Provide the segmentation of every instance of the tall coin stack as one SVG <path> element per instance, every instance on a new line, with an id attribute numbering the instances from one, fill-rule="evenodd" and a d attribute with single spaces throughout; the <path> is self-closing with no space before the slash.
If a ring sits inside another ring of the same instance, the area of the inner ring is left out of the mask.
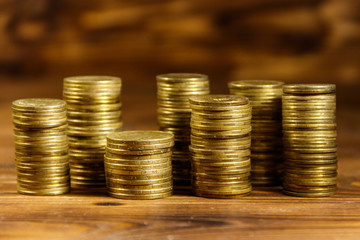
<path id="1" fill-rule="evenodd" d="M 191 118 L 191 141 L 190 150 L 192 154 L 192 162 L 193 188 L 194 192 L 198 196 L 214 198 L 234 198 L 243 196 L 249 194 L 251 190 L 250 174 L 251 166 L 250 158 L 251 132 L 251 107 L 247 98 L 233 95 L 208 95 L 206 96 L 198 96 L 190 98 L 190 103 L 192 111 Z"/>
<path id="2" fill-rule="evenodd" d="M 12 107 L 14 130 L 15 149 L 17 176 L 17 189 L 20 194 L 41 195 L 56 195 L 65 193 L 70 190 L 69 161 L 68 163 L 68 143 L 66 131 L 67 130 L 66 115 L 66 105 L 65 101 L 57 99 L 41 98 L 33 98 L 29 99 L 21 99 L 13 102 Z"/>
<path id="3" fill-rule="evenodd" d="M 337 189 L 337 148 L 336 139 L 337 135 L 336 128 L 336 86 L 333 84 L 290 84 L 284 85 L 283 106 L 283 131 L 285 163 L 284 168 L 283 189 L 284 193 L 295 196 L 304 197 L 323 197 L 331 195 L 335 193 Z"/>
<path id="4" fill-rule="evenodd" d="M 281 184 L 280 174 L 281 172 L 281 165 L 283 160 L 282 137 L 282 107 L 281 102 L 283 92 L 282 87 L 284 82 L 265 80 L 244 80 L 242 81 L 233 81 L 228 84 L 230 92 L 230 94 L 233 94 L 247 97 L 250 101 L 252 108 L 252 116 L 251 123 L 252 127 L 251 158 L 251 181 L 253 185 L 264 186 L 272 186 Z"/>
<path id="5" fill-rule="evenodd" d="M 122 118 L 120 92 L 121 94 L 121 79 L 117 77 L 103 76 L 78 76 L 74 77 L 69 77 L 64 79 L 63 97 L 67 104 L 69 147 L 69 154 L 71 181 L 72 187 L 90 187 L 105 186 L 104 157 L 106 141 L 106 137 L 109 133 L 117 130 L 121 130 L 122 126 Z"/>
<path id="6" fill-rule="evenodd" d="M 190 160 L 191 158 L 189 150 L 190 140 L 190 123 L 191 111 L 188 98 L 193 96 L 200 95 L 205 95 L 209 94 L 209 81 L 207 76 L 202 74 L 186 73 L 171 73 L 169 74 L 157 75 L 157 86 L 158 90 L 157 94 L 158 100 L 158 118 L 159 130 L 166 131 L 173 133 L 175 137 L 175 144 L 172 157 L 173 170 L 174 186 L 177 189 L 185 188 L 191 186 L 191 176 L 190 172 L 191 168 Z"/>
<path id="7" fill-rule="evenodd" d="M 107 140 L 107 144 L 105 158 L 105 167 L 107 187 L 108 194 L 113 197 L 127 199 L 154 199 L 163 198 L 171 195 L 173 190 L 172 173 L 171 158 L 172 148 L 174 144 L 174 139 L 173 134 L 159 131 L 126 131 L 122 132 L 115 132 L 108 135 Z"/>

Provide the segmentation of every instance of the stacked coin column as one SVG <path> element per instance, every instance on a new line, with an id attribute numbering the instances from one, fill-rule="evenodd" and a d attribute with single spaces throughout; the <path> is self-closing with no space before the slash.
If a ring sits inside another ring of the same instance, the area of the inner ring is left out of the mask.
<path id="1" fill-rule="evenodd" d="M 284 193 L 295 196 L 306 197 L 323 197 L 331 195 L 335 193 L 337 188 L 337 148 L 336 139 L 337 135 L 336 130 L 336 87 L 332 84 L 290 84 L 284 85 L 283 106 L 283 130 L 285 163 L 284 167 L 283 189 Z"/>
<path id="2" fill-rule="evenodd" d="M 107 134 L 116 130 L 121 130 L 122 126 L 121 99 L 120 100 L 121 86 L 121 79 L 117 77 L 101 76 L 79 76 L 77 77 L 69 77 L 64 79 L 63 99 L 67 101 L 69 148 L 69 154 L 71 181 L 72 187 L 90 187 L 105 186 L 104 161 L 104 157 Z"/>
<path id="3" fill-rule="evenodd" d="M 187 188 L 191 187 L 190 160 L 191 156 L 188 147 L 190 144 L 190 121 L 191 111 L 188 99 L 192 96 L 209 94 L 209 81 L 207 76 L 202 74 L 182 73 L 171 73 L 171 74 L 157 75 L 157 86 L 158 90 L 157 94 L 158 100 L 158 123 L 161 130 L 173 133 L 175 137 L 175 146 L 173 150 L 172 160 L 173 168 L 174 186 L 176 189 Z"/>
<path id="4" fill-rule="evenodd" d="M 68 143 L 66 131 L 67 130 L 66 115 L 66 104 L 64 100 L 41 98 L 36 98 L 32 99 L 21 99 L 13 102 L 12 107 L 14 130 L 15 149 L 17 176 L 17 189 L 20 194 L 41 195 L 56 195 L 65 193 L 70 190 L 69 161 L 68 163 Z"/>
<path id="5" fill-rule="evenodd" d="M 233 94 L 247 97 L 250 101 L 252 108 L 252 118 L 251 123 L 252 127 L 251 156 L 251 181 L 253 185 L 264 186 L 272 186 L 281 184 L 281 180 L 280 176 L 281 172 L 281 165 L 283 160 L 282 139 L 282 108 L 281 101 L 283 92 L 282 87 L 284 83 L 279 81 L 259 80 L 244 80 L 242 81 L 233 81 L 228 84 L 230 92 L 230 94 Z"/>
<path id="6" fill-rule="evenodd" d="M 174 144 L 173 134 L 159 131 L 126 131 L 122 132 L 115 132 L 108 135 L 105 159 L 105 167 L 107 187 L 108 194 L 113 197 L 127 199 L 154 199 L 163 198 L 171 195 L 173 190 L 171 158 L 172 148 Z"/>
<path id="7" fill-rule="evenodd" d="M 251 141 L 250 137 L 251 129 L 251 108 L 248 100 L 244 97 L 232 95 L 209 95 L 207 96 L 199 96 L 190 98 L 190 103 L 192 111 L 191 118 L 191 141 L 190 150 L 192 154 L 192 162 L 193 190 L 197 196 L 217 198 L 234 198 L 246 195 L 251 192 L 250 173 L 251 166 L 250 159 L 250 149 Z"/>

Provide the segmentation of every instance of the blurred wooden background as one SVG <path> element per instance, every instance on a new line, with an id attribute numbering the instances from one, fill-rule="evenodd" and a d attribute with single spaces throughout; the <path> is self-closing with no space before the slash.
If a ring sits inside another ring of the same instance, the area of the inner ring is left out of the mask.
<path id="1" fill-rule="evenodd" d="M 119 76 L 123 78 L 124 110 L 132 108 L 132 102 L 147 95 L 150 106 L 156 109 L 156 94 L 155 75 L 160 73 L 175 72 L 198 72 L 210 75 L 213 93 L 227 93 L 227 81 L 238 79 L 277 79 L 289 82 L 328 82 L 338 84 L 340 104 L 358 106 L 360 99 L 356 94 L 360 89 L 360 0 L 226 0 L 222 1 L 208 0 L 137 0 L 129 1 L 107 0 L 98 1 L 94 0 L 0 0 L 0 74 L 1 88 L 0 101 L 7 101 L 23 97 L 48 96 L 61 97 L 62 78 L 69 75 L 102 74 Z"/>

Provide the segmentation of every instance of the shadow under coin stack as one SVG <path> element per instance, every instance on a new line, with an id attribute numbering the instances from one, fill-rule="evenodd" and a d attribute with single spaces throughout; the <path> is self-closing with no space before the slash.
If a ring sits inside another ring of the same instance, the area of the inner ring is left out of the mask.
<path id="1" fill-rule="evenodd" d="M 121 89 L 121 79 L 117 77 L 103 76 L 77 76 L 75 77 L 69 77 L 64 79 L 63 97 L 67 104 L 69 147 L 69 154 L 71 181 L 72 187 L 97 187 L 105 186 L 104 159 L 106 140 L 106 136 L 111 132 L 122 129 L 122 124 L 121 101 L 120 97 Z"/>
<path id="2" fill-rule="evenodd" d="M 107 190 L 109 195 L 116 198 L 129 199 L 154 199 L 163 198 L 172 195 L 173 188 L 171 158 L 172 148 L 174 144 L 174 139 L 173 134 L 159 131 L 125 131 L 123 132 L 114 132 L 108 135 L 105 158 L 105 167 Z"/>
<path id="3" fill-rule="evenodd" d="M 337 187 L 337 148 L 336 139 L 337 135 L 336 128 L 336 86 L 333 84 L 291 84 L 284 85 L 283 106 L 283 131 L 285 163 L 284 168 L 283 189 L 284 193 L 295 196 L 304 197 L 325 197 L 336 193 Z"/>
<path id="4" fill-rule="evenodd" d="M 244 97 L 232 95 L 208 95 L 206 96 L 199 96 L 190 98 L 190 105 L 192 110 L 191 119 L 191 141 L 190 150 L 192 154 L 192 160 L 193 190 L 197 196 L 216 198 L 234 198 L 243 196 L 249 194 L 251 190 L 250 174 L 251 166 L 250 160 L 251 130 L 251 108 L 248 100 Z"/>
<path id="5" fill-rule="evenodd" d="M 39 195 L 56 195 L 65 193 L 70 190 L 69 161 L 68 163 L 68 143 L 66 131 L 67 130 L 66 115 L 66 105 L 65 101 L 57 99 L 39 98 L 33 98 L 31 99 L 22 99 L 14 101 L 12 105 L 14 132 L 17 178 L 17 186 L 18 192 L 22 194 Z"/>
<path id="6" fill-rule="evenodd" d="M 166 131 L 173 133 L 175 138 L 175 144 L 172 156 L 173 172 L 174 188 L 179 190 L 183 188 L 185 189 L 191 187 L 191 167 L 190 160 L 191 158 L 189 150 L 190 140 L 190 123 L 191 111 L 189 103 L 189 97 L 199 95 L 205 95 L 209 94 L 209 81 L 207 76 L 202 74 L 184 73 L 170 73 L 170 74 L 157 75 L 158 117 L 159 130 Z"/>
<path id="7" fill-rule="evenodd" d="M 263 186 L 273 186 L 280 185 L 281 181 L 280 177 L 283 158 L 282 139 L 282 105 L 281 105 L 283 90 L 282 91 L 283 82 L 266 80 L 245 80 L 241 81 L 233 81 L 228 84 L 230 92 L 230 94 L 233 94 L 247 97 L 250 101 L 252 108 L 252 116 L 251 123 L 252 127 L 251 154 L 251 179 L 252 185 Z"/>

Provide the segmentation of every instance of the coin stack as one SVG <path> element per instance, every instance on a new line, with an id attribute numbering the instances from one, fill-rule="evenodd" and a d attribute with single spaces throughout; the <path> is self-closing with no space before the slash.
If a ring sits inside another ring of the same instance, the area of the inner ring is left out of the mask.
<path id="1" fill-rule="evenodd" d="M 32 98 L 28 99 L 22 99 L 14 101 L 12 106 L 16 162 L 17 176 L 17 189 L 20 194 L 41 195 L 56 195 L 65 193 L 70 190 L 70 184 L 68 154 L 68 143 L 66 131 L 67 130 L 66 115 L 66 105 L 65 101 L 57 99 L 41 98 Z"/>
<path id="2" fill-rule="evenodd" d="M 337 135 L 336 128 L 336 86 L 333 84 L 291 84 L 284 85 L 283 106 L 283 131 L 285 163 L 284 167 L 283 190 L 285 194 L 302 197 L 322 197 L 329 196 L 335 193 L 337 189 L 337 148 L 336 139 Z"/>
<path id="3" fill-rule="evenodd" d="M 251 166 L 250 158 L 251 132 L 251 107 L 247 98 L 241 96 L 229 95 L 208 95 L 206 96 L 198 96 L 190 98 L 190 105 L 192 110 L 191 119 L 191 142 L 190 149 L 192 156 L 192 170 L 193 190 L 197 196 L 216 198 L 234 198 L 243 196 L 249 194 L 251 190 L 250 174 Z"/>
<path id="4" fill-rule="evenodd" d="M 113 197 L 125 199 L 154 199 L 163 198 L 171 195 L 173 190 L 172 173 L 171 158 L 172 148 L 174 144 L 174 138 L 173 134 L 159 131 L 125 131 L 121 132 L 114 132 L 108 135 L 105 158 L 105 166 L 107 189 L 109 195 Z"/>
<path id="5" fill-rule="evenodd" d="M 179 190 L 189 188 L 191 185 L 191 167 L 190 160 L 191 158 L 189 150 L 190 140 L 190 123 L 191 111 L 188 98 L 192 96 L 209 94 L 209 81 L 207 76 L 202 74 L 186 73 L 170 73 L 170 74 L 157 75 L 158 101 L 158 122 L 160 130 L 173 133 L 175 137 L 175 144 L 172 156 L 173 171 L 174 189 Z"/>
<path id="6" fill-rule="evenodd" d="M 281 181 L 280 177 L 282 160 L 283 160 L 282 137 L 282 107 L 281 102 L 283 92 L 282 87 L 284 83 L 280 81 L 260 80 L 245 80 L 241 81 L 234 81 L 229 83 L 228 86 L 231 94 L 233 94 L 247 97 L 250 101 L 252 108 L 252 116 L 251 123 L 252 127 L 251 154 L 251 179 L 252 185 L 259 186 L 271 186 L 280 185 Z"/>
<path id="7" fill-rule="evenodd" d="M 117 77 L 105 76 L 78 76 L 74 77 L 69 77 L 64 79 L 63 97 L 67 104 L 69 147 L 69 154 L 71 183 L 73 187 L 92 187 L 105 186 L 104 157 L 106 141 L 106 137 L 109 133 L 122 128 L 122 118 L 120 94 L 121 92 L 121 79 Z"/>

